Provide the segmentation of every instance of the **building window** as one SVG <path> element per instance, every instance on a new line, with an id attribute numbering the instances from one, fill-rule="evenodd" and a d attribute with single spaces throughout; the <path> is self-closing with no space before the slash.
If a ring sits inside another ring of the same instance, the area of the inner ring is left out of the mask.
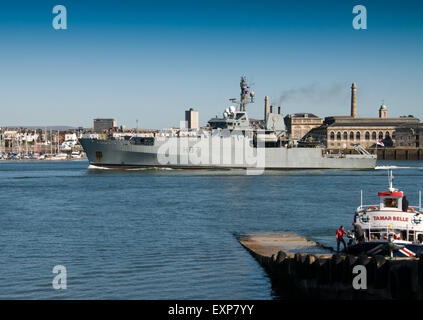
<path id="1" fill-rule="evenodd" d="M 337 134 L 337 140 L 341 140 L 341 134 L 339 131 Z"/>
<path id="2" fill-rule="evenodd" d="M 372 140 L 376 140 L 376 136 L 377 136 L 376 132 L 372 132 Z"/>
<path id="3" fill-rule="evenodd" d="M 388 139 L 390 137 L 390 133 L 387 131 L 385 134 L 385 139 Z"/>
<path id="4" fill-rule="evenodd" d="M 354 140 L 354 132 L 350 132 L 350 140 Z"/>
<path id="5" fill-rule="evenodd" d="M 361 139 L 360 132 L 357 132 L 356 135 L 356 140 L 360 140 Z"/>
<path id="6" fill-rule="evenodd" d="M 370 140 L 370 134 L 371 133 L 367 132 L 365 134 L 365 140 Z"/>
<path id="7" fill-rule="evenodd" d="M 346 140 L 348 139 L 347 132 L 344 132 L 343 135 L 343 139 Z"/>
<path id="8" fill-rule="evenodd" d="M 379 140 L 383 140 L 383 132 L 379 132 L 378 138 Z"/>
<path id="9" fill-rule="evenodd" d="M 334 132 L 331 132 L 330 135 L 330 140 L 334 140 L 335 139 L 335 135 Z"/>

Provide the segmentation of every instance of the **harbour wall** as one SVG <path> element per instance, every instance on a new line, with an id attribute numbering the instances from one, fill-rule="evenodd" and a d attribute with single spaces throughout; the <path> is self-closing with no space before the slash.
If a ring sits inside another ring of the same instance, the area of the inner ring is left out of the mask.
<path id="1" fill-rule="evenodd" d="M 282 251 L 269 257 L 261 255 L 249 250 L 254 257 L 266 271 L 269 275 L 275 295 L 281 298 L 322 299 L 349 299 L 353 300 L 394 299 L 423 299 L 423 259 L 409 258 L 389 260 L 382 256 L 369 257 L 364 255 L 360 256 L 349 255 L 345 256 L 336 255 L 322 256 L 297 253 L 293 255 Z M 353 277 L 358 276 L 352 272 L 355 265 L 364 265 L 367 271 L 367 288 L 357 290 L 353 288 Z"/>
<path id="2" fill-rule="evenodd" d="M 423 148 L 379 148 L 377 149 L 368 149 L 366 150 L 373 154 L 377 154 L 377 160 L 411 160 L 415 161 L 419 160 L 423 160 Z M 343 151 L 348 154 L 358 153 L 354 150 L 351 149 Z M 341 150 L 331 150 L 335 153 Z"/>
<path id="3" fill-rule="evenodd" d="M 403 257 L 387 258 L 381 255 L 372 257 L 363 254 L 359 256 L 334 254 L 333 249 L 292 233 L 283 233 L 275 234 L 251 234 L 238 236 L 238 241 L 257 261 L 264 269 L 270 278 L 274 295 L 282 299 L 344 299 L 348 300 L 407 299 L 423 299 L 423 259 L 414 257 Z M 353 280 L 361 284 L 365 283 L 365 287 L 358 288 L 353 286 Z M 364 266 L 366 272 L 358 270 L 354 273 L 353 269 L 357 266 Z M 365 282 L 362 278 L 365 273 Z"/>

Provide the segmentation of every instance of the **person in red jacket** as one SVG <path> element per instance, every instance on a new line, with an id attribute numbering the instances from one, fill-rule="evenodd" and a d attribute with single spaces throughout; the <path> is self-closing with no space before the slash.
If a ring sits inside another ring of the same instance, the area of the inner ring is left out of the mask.
<path id="1" fill-rule="evenodd" d="M 343 244 L 344 250 L 344 252 L 346 248 L 346 244 L 344 238 L 343 240 L 343 235 L 347 233 L 346 232 L 344 229 L 344 226 L 341 225 L 339 229 L 338 229 L 336 233 L 337 245 L 337 252 L 339 252 L 340 246 L 341 241 Z"/>

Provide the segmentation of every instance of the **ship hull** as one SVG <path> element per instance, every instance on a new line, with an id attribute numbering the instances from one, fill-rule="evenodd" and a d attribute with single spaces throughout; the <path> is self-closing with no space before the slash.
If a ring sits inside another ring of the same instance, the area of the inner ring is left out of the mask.
<path id="1" fill-rule="evenodd" d="M 318 148 L 287 148 L 283 147 L 263 148 L 260 153 L 262 161 L 251 162 L 237 157 L 237 147 L 232 146 L 225 149 L 223 144 L 218 151 L 210 152 L 205 161 L 199 161 L 197 157 L 191 157 L 189 151 L 185 152 L 178 149 L 171 155 L 172 161 L 165 162 L 158 154 L 163 154 L 163 143 L 158 143 L 154 145 L 139 145 L 123 140 L 99 140 L 82 138 L 80 142 L 86 153 L 90 164 L 101 167 L 114 168 L 126 168 L 159 167 L 197 169 L 236 168 L 290 169 L 371 169 L 376 167 L 376 155 L 345 155 L 341 157 L 329 155 L 325 155 L 324 149 Z M 191 148 L 189 143 L 187 149 Z"/>
<path id="2" fill-rule="evenodd" d="M 375 255 L 389 256 L 390 255 L 388 247 L 388 241 L 372 241 L 368 242 L 364 242 L 352 245 L 353 246 L 348 247 L 347 252 L 350 254 L 356 255 L 365 254 L 369 256 L 377 256 Z M 423 254 L 423 245 L 412 243 L 408 244 L 401 244 L 404 248 L 397 250 L 393 250 L 393 257 L 415 257 L 419 255 Z"/>

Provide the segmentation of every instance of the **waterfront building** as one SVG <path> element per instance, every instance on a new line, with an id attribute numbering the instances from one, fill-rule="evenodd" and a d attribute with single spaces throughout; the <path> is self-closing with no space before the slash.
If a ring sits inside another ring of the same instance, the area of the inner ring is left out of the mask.
<path id="1" fill-rule="evenodd" d="M 95 132 L 103 132 L 103 131 L 112 129 L 116 127 L 117 127 L 117 123 L 115 119 L 107 118 L 109 119 L 97 118 L 93 120 L 93 128 Z"/>
<path id="2" fill-rule="evenodd" d="M 188 109 L 190 110 L 185 111 L 185 121 L 187 124 L 187 128 L 190 129 L 197 129 L 199 128 L 198 111 L 197 111 L 192 108 Z"/>
<path id="3" fill-rule="evenodd" d="M 393 135 L 399 127 L 405 125 L 415 125 L 420 123 L 420 120 L 411 116 L 395 118 L 388 118 L 388 109 L 386 105 L 382 104 L 379 109 L 379 118 L 361 118 L 357 117 L 357 87 L 354 82 L 351 87 L 351 112 L 349 116 L 330 116 L 325 118 L 322 125 L 311 129 L 308 133 L 303 136 L 302 140 L 311 142 L 312 141 L 325 145 L 329 149 L 353 149 L 355 144 L 359 144 L 365 148 L 370 148 L 375 147 L 380 140 L 385 147 L 394 147 L 396 142 L 396 136 Z"/>
<path id="4" fill-rule="evenodd" d="M 395 140 L 394 133 L 397 128 L 404 124 L 419 123 L 419 119 L 410 117 L 396 118 L 389 118 L 385 117 L 375 118 L 363 118 L 341 117 L 326 117 L 324 123 L 324 128 L 326 132 L 327 147 L 333 149 L 345 149 L 352 148 L 352 144 L 357 144 L 357 143 L 366 148 L 375 147 L 378 141 L 382 141 L 385 146 L 390 147 L 395 146 Z"/>
<path id="5" fill-rule="evenodd" d="M 423 147 L 423 123 L 407 123 L 397 127 L 394 133 L 394 137 L 396 142 L 395 147 L 404 147 L 419 148 Z"/>
<path id="6" fill-rule="evenodd" d="M 311 113 L 294 113 L 296 114 L 291 114 L 284 117 L 285 128 L 289 138 L 294 140 L 298 140 L 302 139 L 305 135 L 313 129 L 320 127 L 323 123 L 323 119 Z"/>

